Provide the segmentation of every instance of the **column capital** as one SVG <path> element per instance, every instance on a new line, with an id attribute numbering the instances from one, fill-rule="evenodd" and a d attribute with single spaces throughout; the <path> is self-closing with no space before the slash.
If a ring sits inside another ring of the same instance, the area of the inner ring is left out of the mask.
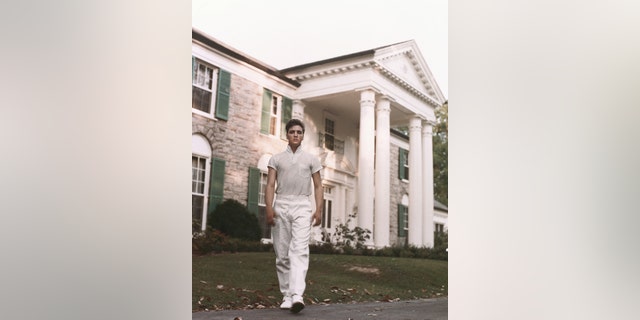
<path id="1" fill-rule="evenodd" d="M 361 107 L 364 106 L 374 105 L 376 101 L 375 98 L 375 92 L 372 90 L 362 90 L 364 91 L 360 91 L 360 101 Z"/>
<path id="2" fill-rule="evenodd" d="M 384 96 L 382 96 L 378 102 L 377 104 L 377 108 L 376 108 L 378 112 L 384 112 L 389 113 L 390 111 L 390 100 Z"/>
<path id="3" fill-rule="evenodd" d="M 433 130 L 433 127 L 434 123 L 428 120 L 423 122 L 422 133 L 423 137 L 434 135 L 432 134 Z"/>
<path id="4" fill-rule="evenodd" d="M 422 126 L 422 120 L 423 120 L 420 116 L 416 115 L 412 116 L 409 123 L 409 129 L 410 131 L 415 130 L 421 130 Z"/>

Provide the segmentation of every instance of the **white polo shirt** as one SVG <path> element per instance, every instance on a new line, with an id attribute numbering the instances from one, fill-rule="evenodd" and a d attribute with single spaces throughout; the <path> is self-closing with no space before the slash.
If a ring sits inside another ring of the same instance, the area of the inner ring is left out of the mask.
<path id="1" fill-rule="evenodd" d="M 288 144 L 286 150 L 273 156 L 269 161 L 268 166 L 277 171 L 277 181 L 276 194 L 283 195 L 299 195 L 308 196 L 312 194 L 311 177 L 312 174 L 321 170 L 322 166 L 318 158 L 315 156 L 302 150 L 302 146 L 298 147 L 295 154 Z"/>

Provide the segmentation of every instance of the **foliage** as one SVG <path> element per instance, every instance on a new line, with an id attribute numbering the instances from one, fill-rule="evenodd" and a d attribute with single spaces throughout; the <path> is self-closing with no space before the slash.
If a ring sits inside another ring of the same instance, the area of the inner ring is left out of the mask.
<path id="1" fill-rule="evenodd" d="M 310 264 L 306 279 L 305 301 L 308 305 L 324 303 L 341 303 L 375 301 L 392 301 L 439 297 L 446 297 L 448 293 L 448 262 L 423 259 L 410 259 L 391 257 L 316 254 L 310 256 Z M 192 257 L 192 307 L 194 311 L 206 310 L 261 308 L 277 308 L 282 298 L 278 286 L 273 253 L 244 253 L 197 256 Z"/>
<path id="2" fill-rule="evenodd" d="M 341 223 L 335 227 L 335 232 L 332 237 L 333 242 L 334 246 L 341 249 L 346 251 L 350 251 L 354 248 L 360 250 L 366 249 L 365 242 L 371 238 L 371 231 L 357 226 L 353 228 L 348 227 L 351 219 L 355 219 L 357 214 L 357 209 L 354 213 L 350 214 L 349 217 L 345 223 Z"/>
<path id="3" fill-rule="evenodd" d="M 229 244 L 229 237 L 224 234 L 218 230 L 210 228 L 203 232 L 197 232 L 193 233 L 192 242 L 192 251 L 196 253 L 204 254 L 212 252 L 222 252 L 224 248 L 228 248 Z"/>
<path id="4" fill-rule="evenodd" d="M 208 221 L 210 226 L 233 238 L 255 241 L 261 240 L 261 231 L 257 217 L 248 211 L 247 207 L 236 200 L 232 199 L 227 199 L 216 207 L 214 211 L 209 214 Z"/>
<path id="5" fill-rule="evenodd" d="M 436 123 L 433 129 L 433 147 L 434 193 L 435 200 L 436 200 L 448 206 L 448 100 L 441 106 L 436 108 Z"/>
<path id="6" fill-rule="evenodd" d="M 221 253 L 225 252 L 229 253 L 242 252 L 262 252 L 273 251 L 271 244 L 265 244 L 258 241 L 250 241 L 229 237 L 218 230 L 211 228 L 204 231 L 206 232 L 194 233 L 192 240 L 192 252 L 196 254 L 203 255 L 214 253 Z"/>

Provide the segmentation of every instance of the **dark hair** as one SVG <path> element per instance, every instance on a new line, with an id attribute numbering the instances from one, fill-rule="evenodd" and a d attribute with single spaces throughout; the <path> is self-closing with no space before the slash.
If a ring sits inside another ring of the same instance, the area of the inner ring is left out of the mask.
<path id="1" fill-rule="evenodd" d="M 287 132 L 288 132 L 290 128 L 296 125 L 299 125 L 302 129 L 303 134 L 305 132 L 305 128 L 304 124 L 301 120 L 297 119 L 292 119 L 288 121 L 285 127 L 286 131 Z"/>

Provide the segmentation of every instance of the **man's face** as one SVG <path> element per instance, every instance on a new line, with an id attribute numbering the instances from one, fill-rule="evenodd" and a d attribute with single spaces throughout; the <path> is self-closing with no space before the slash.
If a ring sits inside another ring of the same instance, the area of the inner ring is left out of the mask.
<path id="1" fill-rule="evenodd" d="M 289 145 L 293 146 L 297 146 L 296 147 L 300 145 L 304 137 L 303 131 L 301 126 L 297 125 L 293 125 L 295 126 L 290 127 L 288 131 L 287 132 L 287 139 L 289 143 Z"/>

